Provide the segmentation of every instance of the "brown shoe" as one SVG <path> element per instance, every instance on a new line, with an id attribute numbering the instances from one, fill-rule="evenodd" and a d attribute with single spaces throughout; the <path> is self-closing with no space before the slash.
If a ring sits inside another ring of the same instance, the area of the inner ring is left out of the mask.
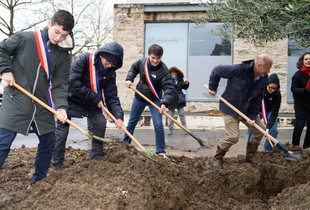
<path id="1" fill-rule="evenodd" d="M 217 146 L 216 154 L 213 157 L 211 161 L 211 166 L 217 169 L 223 169 L 223 163 L 222 159 L 226 153 L 227 152 L 221 149 L 219 148 L 221 147 Z"/>
<path id="2" fill-rule="evenodd" d="M 245 160 L 247 162 L 251 163 L 253 165 L 259 165 L 263 163 L 257 159 L 257 153 L 258 147 L 259 145 L 251 143 L 247 143 L 246 153 Z"/>

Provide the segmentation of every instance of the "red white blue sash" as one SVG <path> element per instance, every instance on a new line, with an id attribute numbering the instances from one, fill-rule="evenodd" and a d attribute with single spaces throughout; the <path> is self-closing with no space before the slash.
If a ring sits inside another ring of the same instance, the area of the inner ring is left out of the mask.
<path id="1" fill-rule="evenodd" d="M 146 77 L 146 79 L 151 90 L 156 97 L 157 99 L 161 100 L 158 95 L 152 83 L 152 81 L 150 77 L 149 71 L 147 63 L 147 58 L 144 65 L 144 70 Z"/>
<path id="2" fill-rule="evenodd" d="M 52 98 L 52 94 L 51 89 L 52 89 L 51 78 L 51 74 L 50 61 L 47 44 L 44 37 L 41 33 L 40 31 L 35 31 L 34 33 L 36 41 L 38 53 L 39 55 L 40 63 L 42 67 L 45 71 L 47 75 L 48 84 L 47 93 L 47 97 L 49 105 L 54 109 L 55 109 L 55 106 Z"/>
<path id="3" fill-rule="evenodd" d="M 268 120 L 269 116 L 268 118 L 266 108 L 265 103 L 263 98 L 261 102 L 262 112 L 262 116 L 264 124 L 267 125 Z"/>
<path id="4" fill-rule="evenodd" d="M 91 53 L 89 57 L 89 67 L 90 83 L 91 89 L 92 91 L 97 93 L 100 94 L 100 92 L 98 93 L 99 88 L 99 84 L 97 72 L 95 68 L 94 62 L 95 54 L 93 53 Z"/>
<path id="5" fill-rule="evenodd" d="M 103 104 L 107 109 L 107 106 L 105 101 L 103 88 L 101 92 L 99 92 L 99 83 L 98 74 L 95 67 L 94 63 L 95 53 L 91 53 L 89 57 L 89 64 L 90 82 L 91 90 L 102 96 Z M 104 115 L 106 120 L 110 121 L 112 123 L 114 122 L 110 116 L 106 113 L 104 109 L 102 109 Z"/>

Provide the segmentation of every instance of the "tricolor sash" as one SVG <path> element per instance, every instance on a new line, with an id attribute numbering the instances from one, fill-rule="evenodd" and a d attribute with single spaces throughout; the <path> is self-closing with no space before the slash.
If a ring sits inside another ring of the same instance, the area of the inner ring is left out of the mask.
<path id="1" fill-rule="evenodd" d="M 52 94 L 51 89 L 52 89 L 51 78 L 50 57 L 49 59 L 48 47 L 44 37 L 41 33 L 40 31 L 35 31 L 34 33 L 36 41 L 38 53 L 39 55 L 40 63 L 42 67 L 45 71 L 47 75 L 48 84 L 47 93 L 47 97 L 49 105 L 54 109 L 55 109 L 55 106 L 52 98 Z"/>
<path id="2" fill-rule="evenodd" d="M 264 124 L 267 125 L 268 120 L 269 116 L 267 116 L 267 113 L 264 99 L 263 98 L 261 102 L 262 112 L 262 116 Z"/>
<path id="3" fill-rule="evenodd" d="M 144 66 L 144 70 L 146 77 L 146 79 L 151 90 L 158 100 L 161 100 L 158 95 L 152 83 L 152 80 L 151 80 L 148 67 L 147 62 L 148 59 L 146 59 Z"/>
<path id="4" fill-rule="evenodd" d="M 108 108 L 105 101 L 103 88 L 101 92 L 99 92 L 99 83 L 98 74 L 95 67 L 94 62 L 95 57 L 95 53 L 91 53 L 89 57 L 89 66 L 90 82 L 91 90 L 96 93 L 100 95 L 101 95 L 103 102 L 104 107 Z M 106 112 L 102 109 L 104 115 L 106 120 L 110 121 L 112 123 L 114 122 Z"/>

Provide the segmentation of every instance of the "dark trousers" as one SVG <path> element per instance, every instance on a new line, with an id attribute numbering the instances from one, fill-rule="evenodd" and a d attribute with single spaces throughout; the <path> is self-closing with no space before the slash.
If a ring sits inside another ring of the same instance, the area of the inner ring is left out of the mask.
<path id="1" fill-rule="evenodd" d="M 296 119 L 293 134 L 292 140 L 292 144 L 298 146 L 299 146 L 300 142 L 301 135 L 304 128 L 304 127 L 306 120 L 301 119 L 297 118 Z M 307 148 L 310 147 L 310 121 L 307 121 L 307 128 L 305 137 L 304 141 L 303 148 Z"/>
<path id="2" fill-rule="evenodd" d="M 69 124 L 67 123 L 64 124 L 57 120 L 56 136 L 56 140 L 53 154 L 52 159 L 52 164 L 54 168 L 57 168 L 63 166 L 63 164 L 65 157 L 65 153 L 67 137 L 69 132 Z M 100 137 L 104 138 L 106 129 L 106 120 L 102 113 L 93 116 L 89 116 L 88 118 L 91 122 L 93 125 L 93 134 L 99 137 Z M 90 159 L 97 159 L 101 157 L 102 157 L 103 151 L 103 142 L 95 139 L 92 139 L 92 146 L 90 154 Z M 71 119 L 70 115 L 68 119 Z"/>
<path id="3" fill-rule="evenodd" d="M 39 136 L 37 129 L 34 123 L 33 122 L 31 126 L 32 126 L 35 132 L 39 139 L 38 149 L 36 154 L 35 161 L 35 172 L 33 173 L 31 182 L 32 184 L 46 177 L 51 160 L 55 141 L 55 134 L 54 132 L 46 134 Z M 10 149 L 11 145 L 15 138 L 17 133 L 3 129 L 0 129 L 0 168 L 1 168 L 10 151 Z"/>

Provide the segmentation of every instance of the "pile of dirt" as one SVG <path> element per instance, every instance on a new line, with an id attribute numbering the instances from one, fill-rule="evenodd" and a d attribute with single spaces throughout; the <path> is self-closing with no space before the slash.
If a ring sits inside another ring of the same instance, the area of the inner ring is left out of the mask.
<path id="1" fill-rule="evenodd" d="M 7 209 L 298 209 L 308 209 L 310 204 L 310 185 L 309 181 L 310 175 L 310 150 L 303 150 L 291 147 L 290 150 L 297 150 L 302 153 L 302 157 L 296 161 L 285 161 L 283 152 L 277 149 L 273 152 L 259 153 L 259 157 L 263 160 L 263 165 L 253 166 L 244 162 L 244 155 L 233 158 L 224 158 L 224 170 L 217 170 L 209 166 L 210 157 L 202 157 L 192 158 L 183 156 L 179 157 L 170 157 L 170 160 L 164 159 L 159 159 L 155 162 L 129 144 L 118 141 L 113 141 L 105 145 L 103 158 L 98 160 L 89 160 L 89 151 L 67 148 L 65 166 L 61 169 L 49 172 L 48 177 L 27 189 L 29 185 L 34 164 L 35 148 L 12 149 L 9 157 L 5 163 L 0 173 L 0 208 Z"/>

